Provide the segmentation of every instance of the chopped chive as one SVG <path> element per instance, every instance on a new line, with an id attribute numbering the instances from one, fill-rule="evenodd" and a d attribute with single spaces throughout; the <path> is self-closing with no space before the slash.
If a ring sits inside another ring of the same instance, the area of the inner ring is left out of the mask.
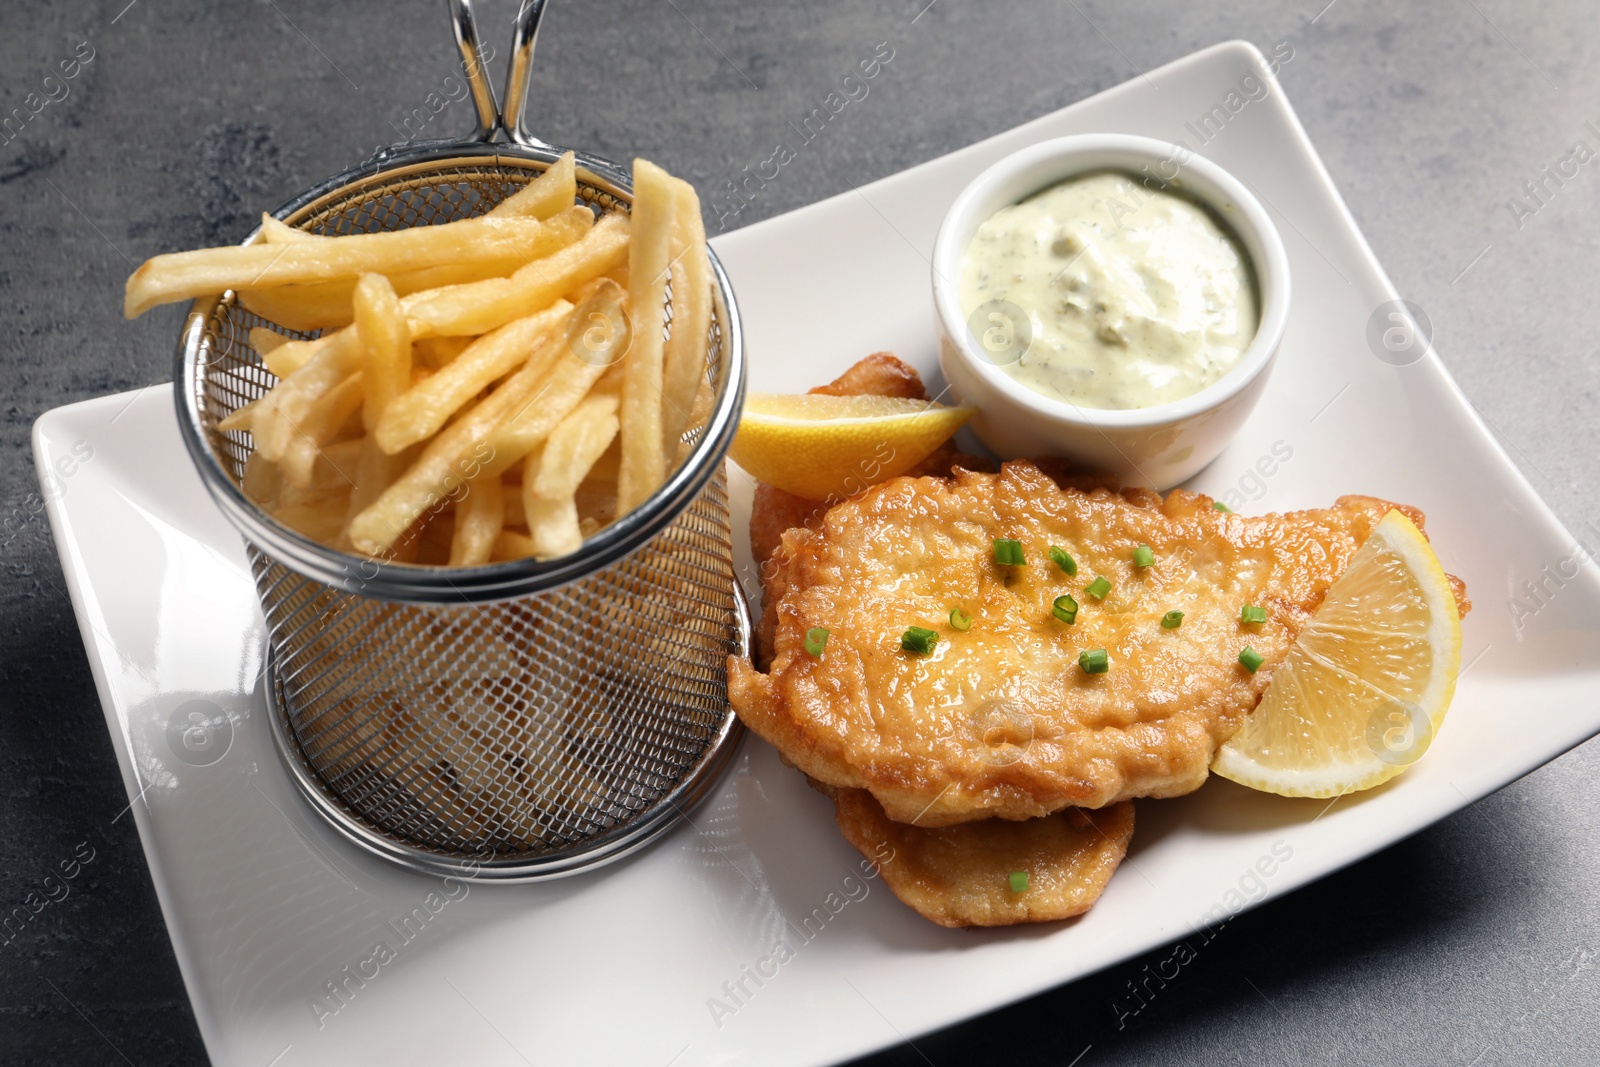
<path id="1" fill-rule="evenodd" d="M 1154 561 L 1154 556 L 1153 551 L 1147 544 L 1140 544 L 1135 550 L 1133 556 L 1133 561 L 1136 567 L 1143 569 L 1152 565 Z"/>
<path id="2" fill-rule="evenodd" d="M 1250 646 L 1246 646 L 1239 654 L 1238 661 L 1254 675 L 1264 661 L 1264 657 Z"/>
<path id="3" fill-rule="evenodd" d="M 971 617 L 967 615 L 958 607 L 952 609 L 949 616 L 949 622 L 952 628 L 958 631 L 965 632 L 970 630 L 972 625 L 972 621 Z"/>
<path id="4" fill-rule="evenodd" d="M 1225 513 L 1233 513 L 1233 509 L 1221 501 L 1214 501 L 1212 507 L 1214 510 Z"/>
<path id="5" fill-rule="evenodd" d="M 1263 607 L 1249 605 L 1243 605 L 1240 611 L 1240 621 L 1244 624 L 1258 624 L 1267 622 L 1267 615 Z"/>
<path id="6" fill-rule="evenodd" d="M 1077 574 L 1078 567 L 1075 560 L 1063 550 L 1055 546 L 1050 546 L 1049 553 L 1051 560 L 1064 572 L 1070 577 Z"/>
<path id="7" fill-rule="evenodd" d="M 1103 674 L 1109 671 L 1109 659 L 1107 651 L 1103 648 L 1097 648 L 1084 651 L 1080 653 L 1079 662 L 1081 669 L 1087 674 Z"/>
<path id="8" fill-rule="evenodd" d="M 1015 871 L 1009 873 L 1009 887 L 1013 893 L 1021 893 L 1027 891 L 1029 884 L 1029 873 L 1026 871 Z"/>
<path id="9" fill-rule="evenodd" d="M 1066 624 L 1074 624 L 1078 606 L 1077 602 L 1071 595 L 1063 595 L 1056 598 L 1053 603 L 1052 612 L 1055 618 Z"/>
<path id="10" fill-rule="evenodd" d="M 1086 593 L 1097 600 L 1103 600 L 1112 587 L 1111 581 L 1102 576 L 1097 576 L 1085 589 Z"/>
<path id="11" fill-rule="evenodd" d="M 829 636 L 829 630 L 819 627 L 813 627 L 806 632 L 804 643 L 805 651 L 812 656 L 820 659 Z"/>
<path id="12" fill-rule="evenodd" d="M 938 635 L 936 631 L 919 627 L 911 626 L 902 634 L 901 645 L 902 650 L 925 656 L 932 653 L 938 641 Z"/>
<path id="13" fill-rule="evenodd" d="M 1011 566 L 1022 566 L 1026 565 L 1020 540 L 995 538 L 993 542 L 993 559 L 996 564 Z"/>
<path id="14" fill-rule="evenodd" d="M 1160 621 L 1160 626 L 1164 629 L 1172 630 L 1180 627 L 1185 614 L 1181 611 L 1174 610 L 1166 613 Z"/>

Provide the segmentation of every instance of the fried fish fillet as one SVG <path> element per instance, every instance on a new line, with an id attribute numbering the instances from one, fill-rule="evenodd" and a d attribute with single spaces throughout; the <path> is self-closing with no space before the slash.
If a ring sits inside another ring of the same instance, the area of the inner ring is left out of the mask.
<path id="1" fill-rule="evenodd" d="M 792 528 L 815 527 L 830 505 L 813 501 L 758 481 L 754 490 L 749 528 L 752 556 L 759 565 L 764 586 L 772 571 L 767 564 L 780 544 L 784 533 Z M 832 382 L 809 391 L 813 394 L 844 396 L 872 395 L 925 401 L 930 399 L 917 370 L 889 352 L 877 352 L 858 361 Z M 957 466 L 972 470 L 990 470 L 993 466 L 981 458 L 961 453 L 947 442 L 909 472 L 915 476 L 948 474 Z M 770 661 L 772 630 L 764 615 L 757 629 L 757 664 L 765 665 Z"/>
<path id="2" fill-rule="evenodd" d="M 1100 808 L 1131 798 L 1181 796 L 1202 784 L 1214 754 L 1256 705 L 1275 668 L 1373 527 L 1393 508 L 1422 525 L 1420 511 L 1369 497 L 1343 497 L 1331 508 L 1255 517 L 1218 512 L 1201 494 L 1064 489 L 1032 463 L 1017 460 L 994 475 L 957 470 L 952 478 L 895 478 L 827 511 L 808 528 L 789 529 L 768 567 L 767 600 L 772 652 L 770 674 L 737 657 L 730 661 L 730 697 L 741 718 L 801 771 L 830 786 L 869 790 L 892 821 L 938 827 L 987 818 L 1029 819 L 1074 806 Z M 911 625 L 938 631 L 938 644 L 928 657 L 901 650 L 901 635 Z M 993 542 L 1000 537 L 1020 541 L 1026 566 L 995 564 Z M 1080 667 L 1079 653 L 1105 648 L 1111 669 L 1091 676 Z M 1080 605 L 1070 626 L 1052 616 L 1052 602 L 1066 593 Z M 805 633 L 816 626 L 830 631 L 820 658 L 804 651 Z M 1050 560 L 1053 545 L 1077 561 L 1075 578 Z M 969 632 L 956 632 L 947 619 L 955 607 L 973 619 Z M 1237 658 L 1247 644 L 1263 658 L 1253 674 Z M 1266 623 L 1241 622 L 1243 605 L 1265 608 Z M 1186 613 L 1179 629 L 1163 629 L 1158 620 L 1173 609 Z M 1154 553 L 1151 566 L 1136 567 L 1133 553 L 1144 544 Z M 1100 575 L 1112 586 L 1100 600 L 1085 590 Z"/>
<path id="3" fill-rule="evenodd" d="M 991 820 L 941 828 L 923 828 L 890 820 L 870 793 L 856 788 L 836 791 L 836 819 L 843 836 L 864 856 L 877 862 L 885 883 L 901 900 L 929 920 L 947 927 L 997 926 L 1058 920 L 1082 914 L 1098 899 L 1125 854 L 1134 829 L 1134 805 L 1127 801 L 1094 811 L 1073 808 L 1042 818 L 1021 821 Z M 1026 889 L 1014 890 L 1009 878 L 1018 871 L 1027 875 Z"/>

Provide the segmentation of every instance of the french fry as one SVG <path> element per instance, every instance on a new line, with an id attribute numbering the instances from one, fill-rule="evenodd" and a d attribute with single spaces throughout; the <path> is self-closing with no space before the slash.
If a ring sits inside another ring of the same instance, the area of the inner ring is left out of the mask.
<path id="1" fill-rule="evenodd" d="M 609 448 L 619 430 L 618 401 L 615 397 L 590 394 L 557 425 L 546 440 L 537 466 L 530 464 L 524 469 L 524 498 L 553 500 L 572 495 Z"/>
<path id="2" fill-rule="evenodd" d="M 395 457 L 381 448 L 375 431 L 390 405 L 411 386 L 411 343 L 407 320 L 390 283 L 382 275 L 364 275 L 357 283 L 351 297 L 355 332 L 361 349 L 366 388 L 360 414 L 365 432 L 356 466 L 356 481 L 347 506 L 346 523 L 381 495 L 404 468 L 407 457 Z"/>
<path id="3" fill-rule="evenodd" d="M 333 441 L 348 418 L 361 407 L 363 400 L 363 373 L 358 371 L 318 398 L 309 408 L 305 417 L 294 425 L 294 434 L 283 456 L 282 464 L 283 474 L 289 485 L 302 488 L 311 487 L 314 465 L 325 444 Z"/>
<path id="4" fill-rule="evenodd" d="M 502 529 L 495 541 L 491 554 L 491 562 L 502 562 L 525 558 L 536 554 L 535 546 L 530 536 L 513 531 Z"/>
<path id="5" fill-rule="evenodd" d="M 528 514 L 529 524 L 529 536 L 534 548 L 533 554 L 542 559 L 552 559 L 567 555 L 579 549 L 584 539 L 574 497 L 568 496 L 557 500 L 537 500 Z"/>
<path id="6" fill-rule="evenodd" d="M 248 332 L 248 339 L 250 347 L 259 355 L 264 356 L 291 340 L 282 334 L 263 327 L 252 327 Z"/>
<path id="7" fill-rule="evenodd" d="M 271 289 L 237 291 L 237 302 L 246 310 L 289 330 L 304 332 L 347 326 L 353 319 L 351 305 L 353 279 L 334 282 L 303 285 L 289 285 Z"/>
<path id="8" fill-rule="evenodd" d="M 416 461 L 371 504 L 350 520 L 349 538 L 356 550 L 372 555 L 384 554 L 421 515 L 458 492 L 470 478 L 476 477 L 495 456 L 492 439 L 499 425 L 529 401 L 541 380 L 525 369 L 514 374 L 487 397 L 454 421 L 429 442 Z"/>
<path id="9" fill-rule="evenodd" d="M 450 566 L 478 566 L 489 562 L 494 545 L 504 523 L 504 505 L 501 482 L 498 475 L 481 474 L 468 481 L 465 496 L 456 504 L 456 518 L 449 559 Z"/>
<path id="10" fill-rule="evenodd" d="M 600 233 L 599 241 L 581 241 L 548 258 L 531 262 L 508 278 L 497 277 L 415 293 L 402 301 L 414 340 L 440 335 L 467 335 L 487 332 L 522 316 L 542 310 L 564 294 L 597 278 L 611 259 L 625 256 L 627 221 L 618 217 L 618 222 L 596 224 L 592 231 Z M 593 220 L 586 208 L 572 208 L 576 215 Z M 325 341 L 346 331 L 342 329 L 317 340 Z M 568 217 L 566 212 L 551 222 Z"/>
<path id="11" fill-rule="evenodd" d="M 309 489 L 313 491 L 330 490 L 352 491 L 356 483 L 364 437 L 327 444 L 318 451 L 312 465 Z"/>
<path id="12" fill-rule="evenodd" d="M 704 419 L 715 393 L 705 373 L 713 282 L 698 201 L 692 188 L 644 160 L 636 161 L 634 211 L 596 216 L 577 199 L 576 159 L 569 153 L 482 218 L 345 238 L 311 234 L 265 216 L 255 245 L 154 257 L 128 278 L 124 309 L 131 317 L 160 302 L 232 289 L 241 306 L 273 324 L 250 329 L 248 343 L 277 382 L 265 395 L 229 413 L 217 425 L 228 433 L 249 432 L 255 447 L 240 475 L 246 495 L 293 528 L 333 547 L 401 562 L 467 567 L 495 560 L 563 556 L 660 487 L 687 426 Z M 671 285 L 672 337 L 666 337 L 664 298 Z M 283 332 L 321 332 L 301 341 Z"/>
<path id="13" fill-rule="evenodd" d="M 710 417 L 715 394 L 709 378 L 702 376 L 699 380 L 696 395 L 690 410 L 689 427 L 703 427 Z M 687 441 L 681 441 L 677 447 L 677 458 L 680 462 L 693 450 L 694 444 Z"/>
<path id="14" fill-rule="evenodd" d="M 332 342 L 332 335 L 306 340 L 288 340 L 283 344 L 269 351 L 262 353 L 264 366 L 277 377 L 285 378 L 304 365 L 320 350 Z"/>
<path id="15" fill-rule="evenodd" d="M 580 216 L 593 214 L 577 208 L 547 220 L 481 217 L 445 226 L 429 226 L 280 245 L 257 244 L 165 254 L 148 259 L 127 279 L 124 314 L 131 319 L 157 305 L 229 290 L 268 289 L 285 285 L 327 281 L 370 273 L 390 273 L 449 263 L 478 262 L 508 258 L 535 259 L 568 245 L 587 229 Z"/>
<path id="16" fill-rule="evenodd" d="M 619 396 L 622 368 L 618 363 L 631 346 L 631 328 L 627 313 L 628 293 L 610 277 L 602 276 L 582 286 L 569 295 L 575 306 L 572 321 L 568 328 L 569 346 L 576 355 L 608 368 L 608 373 L 618 384 Z"/>
<path id="17" fill-rule="evenodd" d="M 574 153 L 567 152 L 536 179 L 489 211 L 488 215 L 498 217 L 521 217 L 548 218 L 573 205 L 577 195 Z"/>
<path id="18" fill-rule="evenodd" d="M 568 353 L 560 356 L 553 368 L 523 402 L 512 408 L 510 417 L 489 436 L 488 441 L 493 456 L 485 461 L 485 470 L 502 473 L 514 464 L 524 459 L 533 448 L 543 442 L 562 420 L 581 402 L 604 369 Z"/>
<path id="19" fill-rule="evenodd" d="M 576 490 L 600 456 L 605 453 L 618 431 L 618 398 L 602 394 L 586 397 L 551 433 L 541 449 L 529 454 L 524 471 L 522 495 L 523 510 L 537 556 L 552 559 L 576 551 L 583 541 L 575 498 Z"/>
<path id="20" fill-rule="evenodd" d="M 333 335 L 328 344 L 321 347 L 306 364 L 278 383 L 260 402 L 253 415 L 252 430 L 256 449 L 271 461 L 281 461 L 293 435 L 294 427 L 303 421 L 320 398 L 360 369 L 361 351 L 356 334 L 352 332 Z"/>
<path id="21" fill-rule="evenodd" d="M 642 158 L 634 163 L 634 198 L 629 261 L 632 346 L 626 358 L 621 405 L 622 458 L 618 482 L 619 510 L 629 510 L 645 500 L 665 479 L 665 455 L 662 442 L 663 304 L 670 267 L 669 256 L 676 193 L 669 174 Z"/>
<path id="22" fill-rule="evenodd" d="M 560 299 L 548 309 L 514 321 L 478 338 L 439 371 L 392 400 L 376 428 L 377 442 L 386 452 L 394 453 L 437 432 L 447 419 L 494 381 L 520 366 L 539 361 L 547 369 L 564 347 L 564 325 L 573 305 Z"/>
<path id="23" fill-rule="evenodd" d="M 346 525 L 378 499 L 415 460 L 421 448 L 411 448 L 394 455 L 384 452 L 372 434 L 361 438 L 361 447 L 356 469 L 355 484 L 350 495 L 346 519 Z M 347 537 L 340 544 L 349 545 Z"/>
<path id="24" fill-rule="evenodd" d="M 279 506 L 272 513 L 277 520 L 315 541 L 331 541 L 338 536 L 346 508 L 345 494 L 339 491 L 325 492 L 310 500 Z"/>
<path id="25" fill-rule="evenodd" d="M 666 343 L 663 374 L 663 441 L 668 459 L 676 459 L 681 438 L 688 427 L 698 383 L 706 377 L 707 349 L 712 310 L 711 272 L 700 205 L 692 186 L 675 178 L 676 196 L 672 244 L 672 332 Z"/>
<path id="26" fill-rule="evenodd" d="M 411 341 L 407 321 L 390 283 L 382 275 L 368 274 L 362 276 L 355 287 L 353 303 L 356 334 L 360 348 L 366 390 L 362 410 L 362 421 L 369 435 L 376 431 L 390 405 L 410 387 Z"/>
<path id="27" fill-rule="evenodd" d="M 438 336 L 416 340 L 413 347 L 414 360 L 435 371 L 439 370 L 448 365 L 476 340 L 476 338 L 461 336 Z"/>
<path id="28" fill-rule="evenodd" d="M 328 238 L 293 227 L 267 213 L 262 213 L 261 240 L 269 244 L 290 244 L 329 240 Z"/>
<path id="29" fill-rule="evenodd" d="M 251 431 L 253 426 L 256 413 L 264 398 L 258 398 L 235 409 L 217 423 L 217 429 L 222 432 L 239 431 Z"/>
<path id="30" fill-rule="evenodd" d="M 498 278 L 415 293 L 402 300 L 415 336 L 454 335 L 479 335 L 548 306 L 555 300 L 607 271 L 627 258 L 630 224 L 626 216 L 606 215 L 580 240 L 518 269 L 510 278 Z"/>
<path id="31" fill-rule="evenodd" d="M 250 499 L 263 506 L 269 505 L 277 499 L 282 485 L 281 471 L 278 465 L 266 459 L 258 452 L 253 452 L 246 460 L 240 486 Z"/>
<path id="32" fill-rule="evenodd" d="M 353 321 L 352 303 L 354 278 L 334 281 L 238 292 L 238 302 L 244 308 L 287 329 L 306 332 L 345 327 Z M 526 263 L 527 259 L 512 257 L 460 264 L 450 263 L 388 275 L 395 290 L 401 296 L 440 287 L 508 276 Z"/>

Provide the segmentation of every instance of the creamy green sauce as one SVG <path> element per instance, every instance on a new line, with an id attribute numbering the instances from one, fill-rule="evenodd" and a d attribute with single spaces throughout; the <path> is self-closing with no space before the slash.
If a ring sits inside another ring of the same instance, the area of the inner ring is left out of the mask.
<path id="1" fill-rule="evenodd" d="M 1080 406 L 1104 409 L 1139 409 L 1183 399 L 1219 380 L 1233 368 L 1254 337 L 1258 323 L 1257 297 L 1248 259 L 1232 237 L 1205 210 L 1178 195 L 1144 188 L 1130 175 L 1105 171 L 1068 180 L 997 212 L 980 226 L 962 260 L 959 287 L 963 313 L 971 317 L 989 301 L 1009 302 L 1026 314 L 1031 338 L 1021 355 L 981 338 L 1003 337 L 1009 327 L 994 315 L 1004 305 L 991 305 L 970 324 L 1008 373 L 1037 393 Z"/>

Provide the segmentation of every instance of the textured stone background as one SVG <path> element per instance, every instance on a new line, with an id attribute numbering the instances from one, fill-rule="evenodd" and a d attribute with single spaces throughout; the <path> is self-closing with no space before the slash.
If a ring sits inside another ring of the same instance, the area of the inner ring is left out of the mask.
<path id="1" fill-rule="evenodd" d="M 549 13 L 533 91 L 538 131 L 619 159 L 645 153 L 713 195 L 725 180 L 769 153 L 774 134 L 892 29 L 907 36 L 893 69 L 738 220 L 778 214 L 919 162 L 1072 102 L 1220 39 L 1292 40 L 1297 52 L 1281 79 L 1350 207 L 1401 292 L 1427 309 L 1452 372 L 1516 461 L 1575 533 L 1596 536 L 1597 248 L 1600 244 L 1600 166 L 1592 165 L 1520 228 L 1505 202 L 1529 179 L 1600 122 L 1600 26 L 1591 0 L 1524 5 L 1511 0 L 1334 0 L 1174 3 L 939 0 L 906 29 L 928 0 L 850 0 L 812 4 L 567 1 Z M 191 1063 L 205 1060 L 139 847 L 45 521 L 34 514 L 29 428 L 37 415 L 59 404 L 165 380 L 181 311 L 168 307 L 128 324 L 120 316 L 121 281 L 135 263 L 159 251 L 239 238 L 255 213 L 384 143 L 452 70 L 439 3 L 151 0 L 63 3 L 9 0 L 0 9 L 0 111 L 19 106 L 85 41 L 95 56 L 0 152 L 0 511 L 0 906 L 18 904 L 61 859 L 94 850 L 71 892 L 0 949 L 0 1063 Z M 1194 1064 L 1595 1064 L 1600 1051 L 1600 911 L 1600 748 L 1590 744 L 1409 841 L 1232 923 L 1124 1030 L 1111 1006 L 1160 953 L 883 1055 L 873 1063 Z M 494 3 L 482 14 L 503 57 L 511 7 Z M 464 129 L 468 105 L 451 105 L 427 135 Z"/>

